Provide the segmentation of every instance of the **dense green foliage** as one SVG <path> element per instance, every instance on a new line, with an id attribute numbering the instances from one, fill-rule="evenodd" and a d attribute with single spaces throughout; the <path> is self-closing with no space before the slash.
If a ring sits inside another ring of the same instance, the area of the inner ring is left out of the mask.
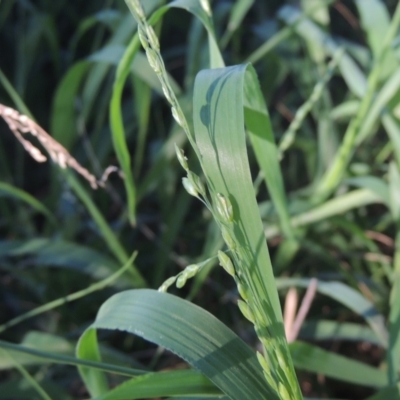
<path id="1" fill-rule="evenodd" d="M 197 0 L 142 0 L 146 16 L 141 14 L 137 0 L 93 2 L 2 0 L 0 4 L 0 280 L 0 399 L 107 399 L 160 398 L 300 399 L 293 365 L 303 394 L 306 398 L 377 399 L 400 399 L 400 6 L 396 0 L 311 0 L 291 1 L 227 0 Z M 52 161 L 38 164 L 41 157 L 24 139 L 28 140 Z M 182 369 L 182 359 L 196 369 Z M 158 287 L 175 295 L 157 292 Z M 40 127 L 51 134 L 53 142 Z"/>

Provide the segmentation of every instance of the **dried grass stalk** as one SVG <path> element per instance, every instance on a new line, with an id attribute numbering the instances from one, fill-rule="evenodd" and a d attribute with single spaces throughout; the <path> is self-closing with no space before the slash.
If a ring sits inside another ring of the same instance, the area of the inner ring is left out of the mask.
<path id="1" fill-rule="evenodd" d="M 70 167 L 76 171 L 88 181 L 93 189 L 98 189 L 99 183 L 95 176 L 91 174 L 88 170 L 80 165 L 76 159 L 72 157 L 66 149 L 59 143 L 55 140 L 43 129 L 26 115 L 22 115 L 14 109 L 0 104 L 0 115 L 8 125 L 10 129 L 28 153 L 38 162 L 45 162 L 47 158 L 42 152 L 29 141 L 22 136 L 29 133 L 36 137 L 45 149 L 53 161 L 62 168 Z"/>

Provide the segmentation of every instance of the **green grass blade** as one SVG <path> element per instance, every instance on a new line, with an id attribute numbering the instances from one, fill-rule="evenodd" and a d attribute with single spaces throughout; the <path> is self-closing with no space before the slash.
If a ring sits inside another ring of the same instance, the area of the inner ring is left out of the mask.
<path id="1" fill-rule="evenodd" d="M 382 193 L 378 194 L 369 189 L 358 189 L 334 198 L 310 210 L 292 217 L 291 223 L 294 228 L 308 225 L 348 211 L 366 205 L 377 203 L 383 203 Z M 280 228 L 274 225 L 270 225 L 265 230 L 265 234 L 268 239 L 279 234 Z"/>
<path id="2" fill-rule="evenodd" d="M 333 353 L 327 351 L 312 345 L 301 342 L 295 342 L 290 344 L 290 348 L 294 363 L 297 368 L 321 374 L 340 380 L 360 385 L 372 387 L 384 387 L 387 383 L 387 379 L 385 371 L 370 366 L 357 361 L 352 360 L 340 355 Z"/>
<path id="3" fill-rule="evenodd" d="M 373 304 L 358 292 L 350 287 L 340 282 L 326 282 L 318 281 L 317 291 L 322 294 L 326 295 L 344 305 L 366 320 L 366 321 L 379 339 L 382 346 L 387 348 L 388 342 L 388 332 L 385 325 L 385 320 L 382 314 L 380 314 Z M 308 279 L 280 278 L 276 280 L 277 287 L 280 289 L 292 287 L 301 287 L 306 288 L 309 286 L 310 280 Z"/>
<path id="4" fill-rule="evenodd" d="M 74 101 L 85 77 L 91 65 L 86 61 L 81 61 L 74 64 L 67 72 L 56 89 L 52 104 L 50 123 L 50 131 L 54 139 L 63 145 L 67 149 L 70 151 L 77 137 L 77 127 L 76 122 L 77 116 L 75 103 Z"/>
<path id="5" fill-rule="evenodd" d="M 390 202 L 390 207 L 393 218 L 396 224 L 397 230 L 395 241 L 395 249 L 393 270 L 394 270 L 393 286 L 391 291 L 390 298 L 389 327 L 389 347 L 387 353 L 389 383 L 393 385 L 397 382 L 400 370 L 400 283 L 400 173 L 396 163 L 392 162 L 389 168 Z"/>
<path id="6" fill-rule="evenodd" d="M 274 280 L 271 262 L 266 244 L 250 171 L 246 146 L 245 123 L 247 127 L 257 160 L 265 176 L 269 192 L 279 215 L 283 230 L 291 239 L 291 229 L 276 148 L 270 126 L 270 122 L 254 69 L 249 65 L 241 65 L 227 68 L 201 71 L 197 76 L 195 83 L 193 113 L 194 117 L 195 141 L 198 147 L 200 161 L 213 201 L 220 193 L 231 202 L 233 211 L 233 221 L 228 230 L 237 248 L 235 252 L 238 256 L 240 265 L 249 293 L 249 300 L 254 308 L 258 310 L 263 321 L 268 321 L 268 332 L 263 333 L 266 341 L 275 343 L 265 350 L 273 356 L 274 350 L 284 354 L 287 379 L 291 382 L 293 395 L 297 398 L 301 395 L 296 385 L 296 380 L 291 362 L 283 329 L 281 309 Z"/>
<path id="7" fill-rule="evenodd" d="M 12 319 L 4 324 L 0 325 L 0 333 L 4 332 L 5 330 L 22 322 L 26 320 L 34 317 L 48 311 L 61 306 L 69 302 L 77 300 L 90 294 L 96 291 L 102 290 L 109 285 L 118 278 L 131 267 L 133 262 L 136 257 L 137 253 L 135 253 L 128 261 L 126 264 L 113 274 L 99 282 L 95 283 L 84 289 L 52 301 L 45 304 L 27 312 L 27 313 L 21 315 Z"/>
<path id="8" fill-rule="evenodd" d="M 114 82 L 111 100 L 109 109 L 110 123 L 114 148 L 122 170 L 124 174 L 124 183 L 127 196 L 127 205 L 128 217 L 131 224 L 136 225 L 136 189 L 132 173 L 130 156 L 126 141 L 125 129 L 124 129 L 122 113 L 122 95 L 125 82 L 130 71 L 130 66 L 134 57 L 140 45 L 137 33 L 131 41 L 118 65 Z"/>
<path id="9" fill-rule="evenodd" d="M 46 351 L 41 349 L 33 348 L 33 345 L 26 346 L 7 342 L 0 340 L 0 348 L 8 350 L 22 365 L 38 365 L 50 363 L 53 363 L 65 365 L 78 366 L 94 369 L 100 371 L 126 376 L 135 376 L 149 373 L 145 370 L 136 369 L 95 361 L 82 359 L 55 352 Z M 0 369 L 6 369 L 10 368 L 10 363 L 6 363 L 3 359 L 0 363 Z"/>
<path id="10" fill-rule="evenodd" d="M 7 351 L 3 349 L 3 350 L 0 349 L 1 354 L 2 353 L 6 355 L 4 356 L 11 358 L 13 362 L 15 367 L 21 374 L 28 383 L 36 392 L 43 400 L 52 400 L 45 391 L 36 380 L 35 378 L 31 376 L 29 372 L 21 365 L 15 360 L 13 358 Z"/>
<path id="11" fill-rule="evenodd" d="M 125 264 L 128 262 L 129 258 L 125 250 L 95 204 L 86 191 L 75 177 L 67 171 L 66 175 L 68 182 L 78 197 L 83 203 L 95 222 L 99 229 L 101 234 L 110 250 L 121 264 Z M 133 265 L 130 271 L 132 282 L 135 286 L 141 287 L 146 286 L 146 281 L 134 265 Z"/>
<path id="12" fill-rule="evenodd" d="M 374 395 L 367 398 L 366 400 L 380 400 L 385 399 L 396 400 L 400 400 L 400 383 L 396 384 L 398 385 L 391 386 L 383 389 L 379 391 Z"/>
<path id="13" fill-rule="evenodd" d="M 367 36 L 368 43 L 372 51 L 374 57 L 379 56 L 390 22 L 390 16 L 385 2 L 380 0 L 371 0 L 367 1 L 357 0 L 355 2 L 359 13 L 361 25 Z M 382 75 L 386 76 L 392 73 L 397 68 L 398 64 L 396 60 L 394 52 L 390 48 L 385 57 Z"/>
<path id="14" fill-rule="evenodd" d="M 91 248 L 67 241 L 61 240 L 55 240 L 44 238 L 39 238 L 25 241 L 13 240 L 8 240 L 0 241 L 0 257 L 25 257 L 24 264 L 31 266 L 52 267 L 70 269 L 90 276 L 97 280 L 106 278 L 118 269 L 119 265 L 114 259 L 103 254 Z M 113 285 L 127 288 L 127 284 L 126 280 L 119 279 Z"/>
<path id="15" fill-rule="evenodd" d="M 205 395 L 209 396 L 222 395 L 220 390 L 199 372 L 192 370 L 187 370 L 179 371 L 175 371 L 147 374 L 127 381 L 106 393 L 93 400 L 118 400 L 152 398 L 158 397 L 171 396 L 181 397 L 182 396 L 198 396 Z"/>
<path id="16" fill-rule="evenodd" d="M 207 31 L 208 37 L 209 46 L 210 62 L 210 68 L 220 68 L 225 66 L 215 35 L 213 23 L 211 16 L 207 14 L 200 4 L 199 0 L 174 0 L 165 7 L 172 7 L 181 8 L 186 10 L 196 16 L 200 20 Z"/>
<path id="17" fill-rule="evenodd" d="M 55 224 L 56 221 L 54 216 L 46 206 L 45 206 L 39 201 L 31 195 L 25 191 L 21 189 L 14 187 L 14 186 L 4 182 L 0 182 L 0 197 L 8 197 L 13 199 L 19 201 L 23 202 L 29 205 L 35 210 L 45 215 L 52 224 Z"/>
<path id="18" fill-rule="evenodd" d="M 309 41 L 322 52 L 326 52 L 333 57 L 339 48 L 340 47 L 331 36 L 327 34 L 316 24 L 307 18 L 302 19 L 302 13 L 293 6 L 286 5 L 279 10 L 279 17 L 281 18 L 289 25 L 303 38 L 307 41 Z M 365 93 L 367 89 L 367 81 L 365 76 L 353 59 L 346 53 L 344 53 L 339 62 L 338 66 L 343 77 L 350 90 L 358 97 L 362 97 Z"/>
<path id="19" fill-rule="evenodd" d="M 371 343 L 377 345 L 382 345 L 376 334 L 372 329 L 357 323 L 343 322 L 343 323 L 330 320 L 319 319 L 316 321 L 310 321 L 303 324 L 299 334 L 299 338 L 315 341 L 350 341 L 354 342 L 358 341 Z"/>
<path id="20" fill-rule="evenodd" d="M 97 360 L 97 341 L 95 337 L 95 329 L 109 329 L 126 331 L 135 334 L 170 350 L 184 359 L 210 379 L 213 383 L 234 400 L 251 400 L 264 398 L 275 399 L 274 393 L 269 390 L 254 352 L 226 326 L 206 311 L 184 300 L 169 294 L 146 289 L 125 291 L 115 295 L 104 303 L 98 313 L 96 320 L 83 335 L 77 345 L 77 355 L 81 358 Z M 90 389 L 93 378 L 88 368 L 82 368 L 80 373 Z"/>
<path id="21" fill-rule="evenodd" d="M 234 33 L 239 27 L 248 11 L 254 3 L 254 0 L 237 0 L 234 4 L 231 9 L 228 23 L 227 28 L 220 42 L 221 48 L 225 48 Z"/>

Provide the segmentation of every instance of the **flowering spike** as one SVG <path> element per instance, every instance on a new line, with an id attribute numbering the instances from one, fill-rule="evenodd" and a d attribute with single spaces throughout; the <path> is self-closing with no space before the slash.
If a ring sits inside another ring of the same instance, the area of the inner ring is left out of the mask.
<path id="1" fill-rule="evenodd" d="M 149 43 L 154 49 L 159 50 L 160 48 L 160 46 L 158 38 L 153 29 L 152 26 L 148 25 L 147 25 L 146 29 L 147 33 L 147 36 Z"/>
<path id="2" fill-rule="evenodd" d="M 148 49 L 149 45 L 146 35 L 146 33 L 141 25 L 138 25 L 138 33 L 139 39 L 143 48 L 146 50 Z"/>

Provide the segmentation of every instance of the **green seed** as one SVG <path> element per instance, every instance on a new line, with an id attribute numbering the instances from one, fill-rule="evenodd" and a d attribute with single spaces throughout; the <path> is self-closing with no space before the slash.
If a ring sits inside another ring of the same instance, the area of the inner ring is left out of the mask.
<path id="1" fill-rule="evenodd" d="M 229 248 L 230 249 L 233 251 L 236 249 L 236 245 L 232 237 L 228 231 L 223 225 L 221 228 L 222 237 Z"/>
<path id="2" fill-rule="evenodd" d="M 246 319 L 247 319 L 252 323 L 254 324 L 254 317 L 252 312 L 248 304 L 241 300 L 237 300 L 239 301 L 237 303 L 240 310 Z"/>
<path id="3" fill-rule="evenodd" d="M 200 269 L 200 266 L 196 264 L 192 264 L 188 266 L 187 266 L 184 271 L 187 276 L 188 279 L 193 278 L 197 273 Z"/>
<path id="4" fill-rule="evenodd" d="M 166 292 L 169 287 L 175 282 L 176 278 L 175 276 L 169 278 L 159 287 L 158 291 L 161 292 Z"/>
<path id="5" fill-rule="evenodd" d="M 241 283 L 238 281 L 237 280 L 237 285 L 238 291 L 243 300 L 248 301 L 249 299 L 249 291 L 245 284 Z"/>
<path id="6" fill-rule="evenodd" d="M 218 256 L 220 264 L 225 270 L 225 271 L 233 277 L 235 276 L 235 270 L 232 262 L 228 255 L 225 253 L 221 251 L 218 251 Z"/>
<path id="7" fill-rule="evenodd" d="M 152 26 L 149 25 L 146 27 L 147 35 L 149 43 L 152 47 L 153 48 L 158 51 L 160 48 L 160 46 L 158 38 L 153 29 Z"/>
<path id="8" fill-rule="evenodd" d="M 234 218 L 232 205 L 229 199 L 224 196 L 223 194 L 219 193 L 217 193 L 216 200 L 216 207 L 219 213 L 224 222 L 233 222 Z"/>
<path id="9" fill-rule="evenodd" d="M 151 67 L 157 74 L 161 74 L 162 72 L 162 67 L 159 62 L 157 54 L 154 50 L 150 48 L 146 48 L 146 53 L 148 61 Z"/>
<path id="10" fill-rule="evenodd" d="M 199 197 L 198 193 L 194 187 L 192 183 L 193 182 L 190 182 L 188 178 L 182 178 L 182 182 L 185 189 L 189 194 L 195 197 Z"/>
<path id="11" fill-rule="evenodd" d="M 191 182 L 198 193 L 199 193 L 203 196 L 205 196 L 205 189 L 204 185 L 199 177 L 191 171 L 188 171 L 188 178 Z"/>
<path id="12" fill-rule="evenodd" d="M 278 389 L 278 390 L 281 400 L 292 400 L 292 398 L 287 390 L 285 386 L 282 382 L 279 382 Z"/>
<path id="13" fill-rule="evenodd" d="M 184 170 L 189 171 L 187 162 L 187 158 L 185 157 L 184 152 L 182 149 L 178 148 L 176 144 L 175 145 L 175 150 L 178 160 Z"/>
<path id="14" fill-rule="evenodd" d="M 182 272 L 178 277 L 176 282 L 176 286 L 177 288 L 181 288 L 186 284 L 188 277 L 186 273 L 184 272 Z"/>

